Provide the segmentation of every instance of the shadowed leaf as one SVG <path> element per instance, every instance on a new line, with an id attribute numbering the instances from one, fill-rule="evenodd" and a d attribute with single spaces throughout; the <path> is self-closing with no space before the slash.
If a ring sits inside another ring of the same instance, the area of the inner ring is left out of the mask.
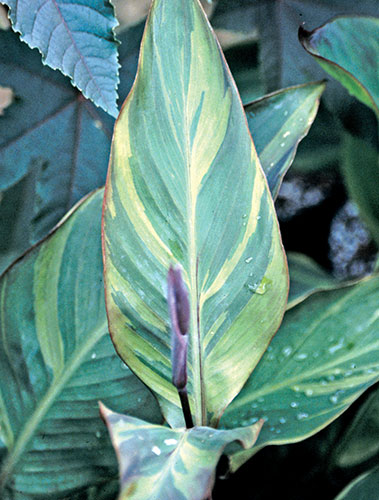
<path id="1" fill-rule="evenodd" d="M 363 474 L 349 484 L 338 496 L 335 500 L 372 500 L 377 497 L 379 489 L 379 467 L 377 467 L 368 472 Z"/>
<path id="2" fill-rule="evenodd" d="M 351 17 L 345 16 L 337 18 L 310 32 L 300 28 L 299 33 L 299 38 L 304 48 L 314 57 L 324 70 L 330 74 L 346 87 L 348 91 L 362 102 L 373 109 L 379 118 L 378 60 L 379 56 L 379 18 L 367 17 Z"/>

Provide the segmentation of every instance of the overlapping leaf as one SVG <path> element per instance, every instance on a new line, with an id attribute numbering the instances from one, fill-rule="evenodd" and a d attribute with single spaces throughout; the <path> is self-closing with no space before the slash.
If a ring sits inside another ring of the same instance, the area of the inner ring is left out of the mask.
<path id="1" fill-rule="evenodd" d="M 107 329 L 102 274 L 100 226 L 102 198 L 103 191 L 99 191 L 82 203 L 55 232 L 11 267 L 0 280 L 0 437 L 9 451 L 2 464 L 1 483 L 27 498 L 45 498 L 49 495 L 73 494 L 75 490 L 103 482 L 116 474 L 115 458 L 98 412 L 98 399 L 120 410 L 157 422 L 161 419 L 158 407 L 152 395 L 119 359 L 113 348 Z"/>
<path id="2" fill-rule="evenodd" d="M 292 252 L 287 254 L 290 277 L 290 288 L 287 308 L 288 310 L 304 300 L 309 296 L 318 291 L 337 289 L 344 284 L 329 274 L 310 258 L 303 254 Z"/>
<path id="3" fill-rule="evenodd" d="M 310 83 L 281 90 L 257 100 L 245 106 L 248 123 L 261 164 L 267 178 L 272 195 L 276 198 L 283 177 L 292 163 L 299 143 L 307 134 L 316 115 L 318 108 L 320 97 L 325 87 L 324 83 Z"/>
<path id="4" fill-rule="evenodd" d="M 239 428 L 232 430 L 218 430 L 206 427 L 197 427 L 187 430 L 183 428 L 179 429 L 171 429 L 163 426 L 153 425 L 138 419 L 112 412 L 101 404 L 101 412 L 110 432 L 119 460 L 121 488 L 119 500 L 148 500 L 153 499 L 182 500 L 202 500 L 210 495 L 214 479 L 216 465 L 225 447 L 230 443 L 237 441 L 245 448 L 250 448 L 256 441 L 262 422 L 257 423 L 251 427 Z"/>
<path id="5" fill-rule="evenodd" d="M 379 315 L 378 305 L 379 291 L 379 277 L 376 276 L 340 290 L 317 293 L 286 313 L 283 323 L 263 357 L 241 392 L 227 409 L 221 420 L 221 427 L 233 428 L 237 424 L 251 425 L 262 417 L 265 421 L 255 448 L 271 444 L 281 444 L 301 440 L 315 433 L 337 417 L 368 387 L 379 379 L 379 341 L 378 337 Z M 248 458 L 250 452 L 242 452 L 231 458 L 235 469 Z"/>
<path id="6" fill-rule="evenodd" d="M 314 56 L 321 66 L 348 89 L 350 93 L 374 110 L 379 118 L 378 64 L 379 52 L 379 18 L 343 16 L 335 19 L 310 32 L 300 28 L 299 34 L 300 40 L 307 51 Z"/>
<path id="7" fill-rule="evenodd" d="M 83 94 L 114 117 L 118 115 L 117 102 L 118 69 L 117 44 L 113 30 L 117 24 L 111 3 L 107 0 L 73 0 L 69 2 L 62 0 L 1 0 L 10 7 L 10 16 L 13 28 L 31 48 L 37 48 L 41 52 L 44 63 L 70 77 L 72 82 Z"/>
<path id="8" fill-rule="evenodd" d="M 105 200 L 104 233 L 106 297 L 111 335 L 120 355 L 129 365 L 159 396 L 168 417 L 173 423 L 179 402 L 171 382 L 170 339 L 166 294 L 166 276 L 170 263 L 181 263 L 190 294 L 191 314 L 189 357 L 189 394 L 196 425 L 203 425 L 217 418 L 238 392 L 263 353 L 280 323 L 287 296 L 287 272 L 272 200 L 252 143 L 237 92 L 203 12 L 196 0 L 163 2 L 156 0 L 153 4 L 143 42 L 139 70 L 135 84 L 116 123 Z"/>
<path id="9" fill-rule="evenodd" d="M 370 471 L 363 474 L 349 484 L 338 496 L 335 500 L 372 500 L 377 497 L 379 489 L 379 466 Z"/>
<path id="10" fill-rule="evenodd" d="M 82 97 L 63 76 L 42 65 L 38 53 L 29 49 L 14 33 L 0 32 L 0 83 L 13 89 L 16 98 L 0 120 L 0 191 L 4 191 L 0 205 L 0 272 L 14 256 L 18 256 L 33 242 L 46 234 L 59 220 L 73 204 L 90 191 L 104 184 L 106 174 L 113 120 Z M 124 41 L 120 51 L 121 71 L 120 95 L 126 96 L 132 84 L 136 70 L 139 44 L 142 34 L 142 27 L 138 26 L 125 31 L 120 38 Z"/>
<path id="11" fill-rule="evenodd" d="M 322 78 L 323 74 L 311 58 L 307 59 L 306 54 L 301 48 L 296 36 L 299 27 L 303 22 L 306 28 L 318 26 L 334 16 L 349 13 L 377 16 L 377 4 L 371 0 L 324 0 L 310 1 L 288 0 L 219 0 L 211 21 L 216 28 L 227 28 L 247 32 L 258 31 L 260 47 L 260 58 L 267 91 L 274 91 L 280 88 L 308 81 Z M 338 100 L 344 102 L 340 92 L 333 92 L 333 102 L 335 107 Z M 328 85 L 329 91 L 333 85 Z"/>
<path id="12" fill-rule="evenodd" d="M 379 244 L 379 179 L 378 152 L 374 146 L 358 137 L 354 137 L 346 132 L 343 136 L 343 147 L 342 170 L 347 187 L 351 197 L 358 206 L 360 214 L 367 225 L 378 246 Z M 378 46 L 378 62 L 379 60 L 379 44 Z"/>

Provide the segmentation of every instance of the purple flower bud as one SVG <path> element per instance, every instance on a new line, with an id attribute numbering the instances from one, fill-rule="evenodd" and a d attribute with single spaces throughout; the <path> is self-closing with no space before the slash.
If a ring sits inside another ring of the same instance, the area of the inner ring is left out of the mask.
<path id="1" fill-rule="evenodd" d="M 168 300 L 169 310 L 172 328 L 174 330 L 182 335 L 186 335 L 189 328 L 190 308 L 189 304 L 188 293 L 182 277 L 181 267 L 177 266 L 174 269 L 171 265 L 168 274 Z"/>
<path id="2" fill-rule="evenodd" d="M 168 273 L 168 302 L 172 333 L 172 349 L 171 353 L 172 369 L 172 379 L 174 386 L 178 389 L 184 389 L 187 383 L 187 352 L 189 321 L 189 309 L 190 309 L 187 289 L 182 278 L 181 268 L 178 266 L 174 268 L 171 266 Z"/>

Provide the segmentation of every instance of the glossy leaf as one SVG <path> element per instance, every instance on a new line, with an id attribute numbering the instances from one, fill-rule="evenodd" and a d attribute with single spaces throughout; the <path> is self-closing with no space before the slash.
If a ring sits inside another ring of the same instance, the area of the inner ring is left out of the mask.
<path id="1" fill-rule="evenodd" d="M 326 85 L 320 82 L 296 86 L 281 90 L 263 97 L 245 106 L 245 110 L 250 131 L 263 169 L 266 175 L 272 195 L 275 199 L 277 195 L 283 178 L 293 161 L 299 142 L 306 136 L 317 113 L 320 97 Z"/>
<path id="2" fill-rule="evenodd" d="M 338 495 L 335 500 L 372 500 L 376 498 L 379 490 L 379 467 L 376 468 L 359 476 L 358 478 L 353 481 Z"/>
<path id="3" fill-rule="evenodd" d="M 187 430 L 183 428 L 179 429 L 172 429 L 158 425 L 153 425 L 142 420 L 112 412 L 101 404 L 101 413 L 108 427 L 119 461 L 121 488 L 119 500 L 148 500 L 152 499 L 183 500 L 202 500 L 210 494 L 213 485 L 216 465 L 225 447 L 230 443 L 237 441 L 245 448 L 251 447 L 257 438 L 262 422 L 257 423 L 253 426 L 224 431 L 206 427 L 197 427 Z"/>
<path id="4" fill-rule="evenodd" d="M 291 252 L 287 254 L 290 277 L 290 288 L 287 309 L 291 308 L 298 304 L 317 291 L 332 290 L 345 285 L 328 273 L 309 257 L 299 253 Z"/>
<path id="5" fill-rule="evenodd" d="M 68 495 L 82 488 L 104 482 L 116 474 L 115 458 L 98 412 L 99 398 L 118 409 L 156 422 L 161 420 L 158 405 L 149 391 L 118 358 L 108 334 L 103 292 L 100 226 L 103 191 L 98 191 L 81 204 L 45 241 L 35 247 L 9 269 L 0 280 L 0 437 L 9 451 L 2 464 L 1 483 L 28 498 L 46 498 L 50 494 Z"/>
<path id="6" fill-rule="evenodd" d="M 83 95 L 115 117 L 118 113 L 116 102 L 117 98 L 118 72 L 117 44 L 113 30 L 117 24 L 111 3 L 107 0 L 72 0 L 68 2 L 61 0 L 2 0 L 10 9 L 10 17 L 13 29 L 20 34 L 20 38 L 32 48 L 39 48 L 44 63 L 54 69 L 58 69 L 65 75 L 69 76 L 73 85 L 82 91 Z"/>
<path id="7" fill-rule="evenodd" d="M 0 273 L 13 257 L 17 257 L 34 242 L 44 236 L 81 197 L 105 183 L 113 121 L 110 117 L 81 96 L 62 75 L 42 65 L 39 54 L 31 50 L 12 32 L 0 32 L 0 72 L 3 83 L 14 90 L 15 100 L 0 120 L 0 191 L 3 191 L 0 206 Z M 121 73 L 120 96 L 126 96 L 132 84 L 136 70 L 139 45 L 142 34 L 142 27 L 138 26 L 125 31 L 120 37 L 124 43 L 120 48 Z"/>
<path id="8" fill-rule="evenodd" d="M 321 67 L 335 78 L 348 89 L 348 91 L 362 102 L 373 109 L 379 118 L 379 97 L 377 63 L 379 56 L 379 18 L 344 16 L 335 19 L 310 32 L 300 28 L 299 37 L 303 46 L 319 63 Z"/>
<path id="9" fill-rule="evenodd" d="M 236 425 L 251 425 L 262 417 L 266 421 L 254 448 L 258 449 L 269 444 L 281 444 L 299 441 L 319 431 L 344 411 L 365 389 L 378 380 L 379 370 L 379 341 L 378 337 L 379 317 L 378 310 L 379 288 L 379 276 L 368 278 L 357 284 L 340 290 L 317 293 L 286 313 L 283 323 L 257 367 L 240 393 L 228 408 L 221 420 L 221 428 L 232 428 Z M 250 456 L 249 452 L 242 452 L 232 457 L 232 467 L 236 468 Z"/>
<path id="10" fill-rule="evenodd" d="M 379 244 L 379 173 L 378 152 L 375 147 L 366 141 L 345 132 L 343 136 L 343 148 L 342 169 L 344 179 L 351 197 L 357 205 L 361 216 L 365 222 L 378 246 Z M 378 52 L 378 61 L 379 59 L 379 50 Z"/>
<path id="11" fill-rule="evenodd" d="M 167 2 L 156 0 L 153 5 L 142 45 L 139 72 L 134 86 L 116 123 L 105 197 L 104 232 L 106 299 L 111 336 L 121 357 L 158 395 L 170 423 L 182 422 L 177 393 L 171 382 L 170 337 L 166 295 L 166 277 L 170 263 L 182 265 L 184 279 L 189 290 L 191 313 L 188 368 L 188 391 L 196 425 L 203 425 L 216 421 L 224 409 L 239 391 L 263 353 L 281 321 L 287 293 L 287 271 L 273 204 L 247 128 L 245 116 L 235 87 L 205 16 L 197 0 Z"/>

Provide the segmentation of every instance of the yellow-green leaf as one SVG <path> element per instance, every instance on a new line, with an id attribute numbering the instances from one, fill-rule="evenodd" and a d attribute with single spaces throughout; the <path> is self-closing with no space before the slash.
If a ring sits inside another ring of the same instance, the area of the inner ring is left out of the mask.
<path id="1" fill-rule="evenodd" d="M 104 208 L 104 240 L 106 299 L 111 336 L 120 355 L 138 376 L 156 392 L 169 420 L 178 422 L 179 399 L 171 382 L 170 335 L 166 296 L 166 276 L 170 264 L 181 264 L 190 295 L 191 315 L 188 364 L 189 372 L 188 393 L 196 424 L 201 425 L 216 421 L 241 388 L 262 355 L 280 323 L 285 306 L 288 284 L 286 264 L 272 199 L 249 133 L 243 108 L 236 88 L 216 40 L 198 0 L 154 0 L 142 44 L 137 79 L 115 126 Z"/>

